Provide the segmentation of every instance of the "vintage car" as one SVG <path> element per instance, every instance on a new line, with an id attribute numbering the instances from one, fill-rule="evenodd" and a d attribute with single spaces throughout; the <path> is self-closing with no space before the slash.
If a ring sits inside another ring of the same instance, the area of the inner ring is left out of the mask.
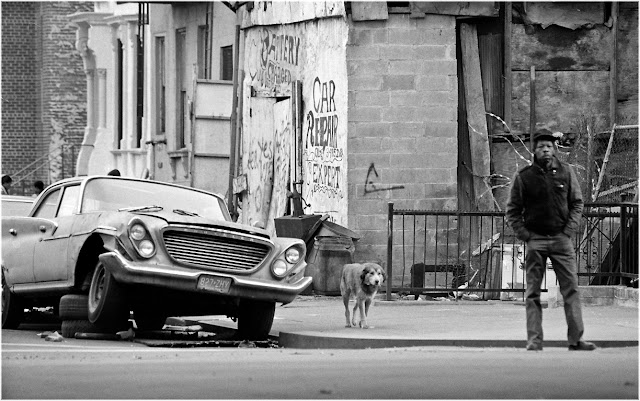
<path id="1" fill-rule="evenodd" d="M 21 196 L 17 195 L 1 195 L 1 212 L 2 216 L 27 216 L 31 210 L 36 197 Z"/>
<path id="2" fill-rule="evenodd" d="M 271 237 L 264 229 L 233 222 L 221 197 L 202 190 L 155 181 L 109 176 L 89 176 L 66 179 L 49 186 L 37 199 L 28 217 L 2 217 L 2 328 L 16 328 L 21 321 L 24 308 L 42 305 L 56 305 L 61 320 L 63 336 L 71 337 L 88 323 L 94 329 L 113 332 L 129 328 L 131 311 L 138 330 L 156 330 L 162 328 L 168 316 L 226 315 L 238 322 L 238 334 L 245 339 L 265 339 L 272 327 L 276 303 L 288 304 L 311 283 L 311 277 L 304 277 L 306 247 L 301 239 Z"/>

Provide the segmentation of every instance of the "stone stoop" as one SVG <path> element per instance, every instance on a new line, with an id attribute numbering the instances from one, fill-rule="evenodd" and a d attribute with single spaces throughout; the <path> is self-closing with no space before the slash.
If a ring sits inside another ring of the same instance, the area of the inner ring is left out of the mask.
<path id="1" fill-rule="evenodd" d="M 638 308 L 638 302 L 639 290 L 636 288 L 631 288 L 623 286 L 579 286 L 581 302 L 585 306 L 612 306 L 633 307 Z M 553 286 L 548 289 L 548 308 L 562 307 L 564 305 L 559 286 Z"/>

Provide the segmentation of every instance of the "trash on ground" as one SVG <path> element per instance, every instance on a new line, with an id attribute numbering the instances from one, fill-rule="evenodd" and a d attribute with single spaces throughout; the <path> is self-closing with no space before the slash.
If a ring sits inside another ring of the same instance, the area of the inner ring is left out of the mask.
<path id="1" fill-rule="evenodd" d="M 122 340 L 133 340 L 131 339 L 135 338 L 135 333 L 133 329 L 131 328 L 127 329 L 129 330 L 124 331 L 120 331 L 116 333 L 116 337 L 117 336 Z"/>
<path id="2" fill-rule="evenodd" d="M 56 331 L 52 333 L 45 337 L 45 341 L 60 342 L 62 342 L 64 339 L 65 338 L 61 335 Z"/>
<path id="3" fill-rule="evenodd" d="M 473 301 L 477 301 L 481 299 L 479 295 L 475 294 L 465 294 L 461 296 L 463 300 Z"/>

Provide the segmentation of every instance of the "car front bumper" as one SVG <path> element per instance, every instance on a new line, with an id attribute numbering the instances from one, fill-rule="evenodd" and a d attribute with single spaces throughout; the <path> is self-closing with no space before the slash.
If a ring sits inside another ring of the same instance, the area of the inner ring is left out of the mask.
<path id="1" fill-rule="evenodd" d="M 185 291 L 242 298 L 289 303 L 306 288 L 311 284 L 312 278 L 297 274 L 292 278 L 293 282 L 287 282 L 285 278 L 282 282 L 269 282 L 252 278 L 229 274 L 199 270 L 188 271 L 182 270 L 177 270 L 174 266 L 157 264 L 153 265 L 133 262 L 126 259 L 117 251 L 112 251 L 100 255 L 100 259 L 107 269 L 117 281 L 126 284 L 140 284 L 175 290 Z M 202 275 L 231 278 L 232 283 L 227 293 L 221 293 L 197 289 L 198 278 Z M 297 269 L 303 272 L 304 267 Z"/>

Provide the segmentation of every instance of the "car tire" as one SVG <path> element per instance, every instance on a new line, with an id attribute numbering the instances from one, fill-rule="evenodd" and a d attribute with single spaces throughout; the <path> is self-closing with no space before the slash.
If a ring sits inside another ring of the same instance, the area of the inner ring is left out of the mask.
<path id="1" fill-rule="evenodd" d="M 238 317 L 238 334 L 241 340 L 247 340 L 260 341 L 267 339 L 273 323 L 275 312 L 275 302 L 268 302 L 242 299 L 239 304 Z"/>
<path id="2" fill-rule="evenodd" d="M 4 274 L 2 274 L 2 329 L 16 329 L 20 324 L 24 316 L 24 312 L 23 303 L 20 297 L 12 293 L 4 278 Z"/>
<path id="3" fill-rule="evenodd" d="M 137 329 L 143 331 L 149 331 L 160 330 L 164 327 L 167 317 L 167 316 L 164 312 L 155 310 L 149 305 L 142 304 L 142 305 L 133 305 L 133 314 Z"/>
<path id="4" fill-rule="evenodd" d="M 63 320 L 61 326 L 61 335 L 65 338 L 75 338 L 75 333 L 102 333 L 105 331 L 103 329 L 93 324 L 84 318 L 83 320 Z"/>
<path id="5" fill-rule="evenodd" d="M 99 260 L 94 270 L 89 290 L 88 303 L 88 320 L 95 325 L 104 329 L 117 331 L 128 328 L 128 321 L 130 312 L 127 303 L 125 291 L 122 287 L 105 268 L 102 262 Z"/>
<path id="6" fill-rule="evenodd" d="M 83 294 L 68 294 L 61 297 L 59 304 L 59 308 L 58 315 L 61 320 L 84 320 L 88 319 L 88 296 Z"/>

